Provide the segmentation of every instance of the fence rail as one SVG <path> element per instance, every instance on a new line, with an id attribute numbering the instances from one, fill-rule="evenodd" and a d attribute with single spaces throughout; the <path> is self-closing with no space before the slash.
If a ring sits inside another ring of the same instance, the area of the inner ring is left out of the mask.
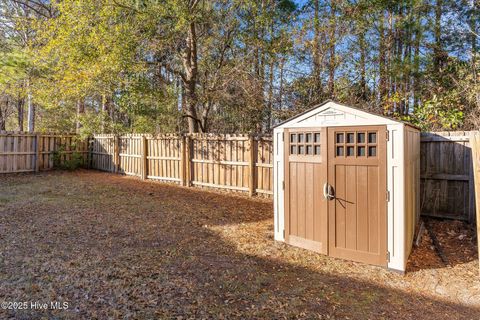
<path id="1" fill-rule="evenodd" d="M 87 147 L 87 143 L 84 141 L 77 140 L 75 135 L 48 134 L 17 132 L 10 132 L 0 131 L 0 173 L 10 173 L 33 172 L 52 169 L 55 164 L 60 165 L 72 159 L 73 153 L 79 153 L 85 160 L 88 153 Z M 58 163 L 53 162 L 58 161 Z"/>
<path id="2" fill-rule="evenodd" d="M 273 187 L 272 140 L 270 137 L 256 137 L 245 135 L 223 135 L 189 134 L 187 135 L 124 135 L 120 136 L 110 135 L 96 135 L 91 139 L 90 164 L 92 168 L 110 172 L 114 172 L 137 176 L 142 178 L 177 183 L 181 185 L 225 189 L 254 194 L 273 195 Z"/>

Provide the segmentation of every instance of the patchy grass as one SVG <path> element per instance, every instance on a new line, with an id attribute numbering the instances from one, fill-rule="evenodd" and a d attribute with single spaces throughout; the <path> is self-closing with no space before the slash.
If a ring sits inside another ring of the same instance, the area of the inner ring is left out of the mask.
<path id="1" fill-rule="evenodd" d="M 404 319 L 413 318 L 436 319 L 477 319 L 480 311 L 480 285 L 477 275 L 477 261 L 472 257 L 466 261 L 453 260 L 452 267 L 438 264 L 422 265 L 422 259 L 433 251 L 427 237 L 422 243 L 422 247 L 414 252 L 409 273 L 401 275 L 379 268 L 330 258 L 273 241 L 273 216 L 271 202 L 156 183 L 96 172 L 78 171 L 74 172 L 54 172 L 37 175 L 0 176 L 0 296 L 3 301 L 48 302 L 52 301 L 69 302 L 68 310 L 0 310 L 0 317 L 31 318 L 84 318 L 88 319 L 123 318 L 226 318 L 305 318 Z M 473 242 L 469 233 L 462 233 L 461 240 Z"/>

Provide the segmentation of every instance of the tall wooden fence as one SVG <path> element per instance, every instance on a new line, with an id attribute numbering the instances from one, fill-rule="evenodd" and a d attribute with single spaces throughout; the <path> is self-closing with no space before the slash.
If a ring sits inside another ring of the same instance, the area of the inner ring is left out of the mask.
<path id="1" fill-rule="evenodd" d="M 470 132 L 460 131 L 454 132 L 442 132 L 422 133 L 421 138 L 421 212 L 423 215 L 472 221 L 475 219 L 475 203 L 474 184 L 472 164 L 472 151 L 470 147 Z"/>
<path id="2" fill-rule="evenodd" d="M 54 167 L 55 154 L 60 165 L 64 163 L 72 158 L 74 152 L 79 153 L 82 157 L 86 158 L 88 151 L 86 142 L 77 140 L 75 135 L 45 134 L 36 133 L 14 132 L 8 132 L 2 131 L 0 134 L 0 173 L 10 173 L 33 172 L 43 170 L 48 170 Z"/>
<path id="3" fill-rule="evenodd" d="M 181 185 L 219 188 L 254 194 L 272 195 L 273 191 L 272 141 L 270 137 L 253 137 L 245 135 L 160 135 L 156 136 L 136 134 L 117 136 L 108 134 L 104 135 L 96 135 L 90 139 L 89 150 L 86 142 L 76 139 L 75 135 L 45 134 L 10 132 L 0 132 L 0 173 L 30 172 L 54 168 L 55 155 L 61 164 L 72 159 L 73 153 L 80 153 L 88 162 L 91 168 L 137 176 L 143 178 L 177 183 Z M 421 211 L 423 215 L 451 218 L 473 221 L 475 216 L 475 201 L 472 162 L 472 154 L 469 141 L 470 132 L 449 132 L 422 133 L 421 144 Z"/>
<path id="4" fill-rule="evenodd" d="M 256 137 L 244 135 L 212 135 L 191 134 L 187 135 L 125 135 L 121 136 L 109 135 L 95 135 L 92 139 L 90 149 L 90 164 L 92 168 L 106 171 L 133 175 L 146 179 L 173 182 L 186 186 L 208 187 L 233 190 L 252 194 L 262 194 L 269 195 L 273 194 L 273 184 L 272 141 L 270 137 Z"/>

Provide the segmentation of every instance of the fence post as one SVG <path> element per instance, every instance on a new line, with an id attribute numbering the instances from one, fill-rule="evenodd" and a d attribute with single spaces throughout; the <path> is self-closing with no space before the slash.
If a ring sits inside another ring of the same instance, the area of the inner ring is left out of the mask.
<path id="1" fill-rule="evenodd" d="M 180 136 L 180 185 L 185 187 L 186 183 L 186 139 L 185 137 L 182 133 Z"/>
<path id="2" fill-rule="evenodd" d="M 255 158 L 256 153 L 255 146 L 255 139 L 253 133 L 249 138 L 249 151 L 250 149 L 249 156 L 249 196 L 253 196 L 254 195 L 256 191 L 255 170 L 255 162 L 256 156 Z"/>
<path id="3" fill-rule="evenodd" d="M 93 150 L 94 136 L 89 136 L 86 139 L 85 143 L 84 141 L 84 148 L 86 152 L 86 165 L 88 169 L 91 169 L 93 165 L 92 163 L 93 161 Z"/>
<path id="4" fill-rule="evenodd" d="M 142 135 L 142 150 L 141 154 L 142 162 L 142 172 L 141 176 L 143 180 L 147 179 L 148 173 L 148 162 L 147 158 L 148 148 L 147 140 L 145 135 Z"/>
<path id="5" fill-rule="evenodd" d="M 472 152 L 473 173 L 474 179 L 475 198 L 476 212 L 476 222 L 477 234 L 478 250 L 480 255 L 480 131 L 470 133 L 470 144 Z M 479 263 L 479 273 L 480 271 L 480 261 Z"/>
<path id="6" fill-rule="evenodd" d="M 37 133 L 35 136 L 35 172 L 39 172 L 40 166 L 40 134 Z"/>
<path id="7" fill-rule="evenodd" d="M 120 163 L 119 158 L 120 160 L 119 151 L 120 147 L 119 142 L 120 140 L 118 135 L 114 135 L 114 145 L 113 163 L 113 172 L 118 173 L 120 170 Z"/>
<path id="8" fill-rule="evenodd" d="M 192 140 L 189 134 L 186 134 L 185 137 L 185 157 L 184 155 L 185 161 L 185 186 L 190 187 L 191 187 L 191 183 L 193 175 L 192 172 L 193 168 L 192 163 Z"/>

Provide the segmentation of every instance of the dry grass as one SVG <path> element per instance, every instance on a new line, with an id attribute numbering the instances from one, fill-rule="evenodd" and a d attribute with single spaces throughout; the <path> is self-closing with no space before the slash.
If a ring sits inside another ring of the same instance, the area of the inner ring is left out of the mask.
<path id="1" fill-rule="evenodd" d="M 88 319 L 127 318 L 143 319 L 148 318 L 266 318 L 437 319 L 477 319 L 480 312 L 480 285 L 477 275 L 477 262 L 471 254 L 468 260 L 455 259 L 450 268 L 429 260 L 431 264 L 422 264 L 422 260 L 433 252 L 427 237 L 414 254 L 410 266 L 411 272 L 401 275 L 380 268 L 334 259 L 274 242 L 272 204 L 267 200 L 252 200 L 241 197 L 142 181 L 98 172 L 79 171 L 72 173 L 54 172 L 37 175 L 0 176 L 0 295 L 4 301 L 69 302 L 68 310 L 0 310 L 0 317 L 30 318 L 84 318 Z M 473 242 L 469 233 L 461 240 Z"/>

